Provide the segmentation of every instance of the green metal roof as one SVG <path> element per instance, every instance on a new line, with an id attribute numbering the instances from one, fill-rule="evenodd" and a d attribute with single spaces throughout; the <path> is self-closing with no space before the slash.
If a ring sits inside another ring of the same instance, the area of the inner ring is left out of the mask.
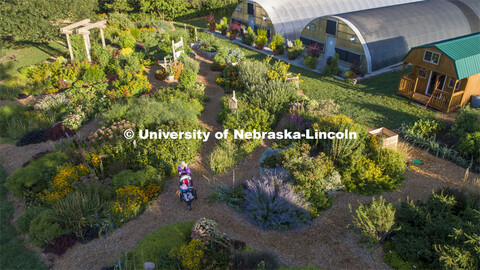
<path id="1" fill-rule="evenodd" d="M 458 79 L 463 79 L 476 74 L 480 73 L 480 32 L 436 42 L 419 46 L 412 48 L 408 54 L 413 50 L 418 48 L 435 47 L 441 51 L 447 56 L 453 60 L 455 67 Z"/>

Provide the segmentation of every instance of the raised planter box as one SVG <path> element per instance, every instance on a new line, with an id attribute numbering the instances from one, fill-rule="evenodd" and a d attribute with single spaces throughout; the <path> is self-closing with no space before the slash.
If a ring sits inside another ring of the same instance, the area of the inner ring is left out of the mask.
<path id="1" fill-rule="evenodd" d="M 376 136 L 383 141 L 383 147 L 386 148 L 395 149 L 397 148 L 398 140 L 398 134 L 386 128 L 382 127 L 383 128 L 380 128 L 369 131 L 369 133 Z"/>

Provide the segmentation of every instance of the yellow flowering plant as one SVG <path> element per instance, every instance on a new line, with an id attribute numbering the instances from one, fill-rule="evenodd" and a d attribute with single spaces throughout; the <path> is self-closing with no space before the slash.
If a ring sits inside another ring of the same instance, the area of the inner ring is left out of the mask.
<path id="1" fill-rule="evenodd" d="M 119 222 L 124 222 L 133 218 L 142 212 L 144 205 L 148 202 L 148 198 L 144 192 L 140 187 L 129 185 L 120 188 L 115 191 L 116 195 L 116 200 L 113 204 L 113 214 L 121 221 Z"/>
<path id="2" fill-rule="evenodd" d="M 62 169 L 52 178 L 52 182 L 49 189 L 43 190 L 39 195 L 40 200 L 48 205 L 52 205 L 56 203 L 60 199 L 64 198 L 68 194 L 73 191 L 72 184 L 80 179 L 81 176 L 87 175 L 90 171 L 88 167 L 84 163 L 76 166 L 68 165 Z"/>
<path id="3" fill-rule="evenodd" d="M 180 246 L 180 248 L 173 248 L 170 252 L 169 257 L 178 260 L 181 264 L 183 269 L 194 270 L 198 270 L 202 269 L 202 260 L 204 256 L 205 252 L 204 251 L 206 247 L 202 241 L 198 239 L 193 239 L 189 244 Z"/>

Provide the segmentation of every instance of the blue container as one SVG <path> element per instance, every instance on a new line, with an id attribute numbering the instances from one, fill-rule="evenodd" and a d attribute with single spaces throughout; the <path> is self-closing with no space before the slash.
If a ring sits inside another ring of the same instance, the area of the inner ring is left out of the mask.
<path id="1" fill-rule="evenodd" d="M 471 98 L 471 107 L 474 108 L 479 108 L 480 106 L 480 95 L 472 95 Z"/>

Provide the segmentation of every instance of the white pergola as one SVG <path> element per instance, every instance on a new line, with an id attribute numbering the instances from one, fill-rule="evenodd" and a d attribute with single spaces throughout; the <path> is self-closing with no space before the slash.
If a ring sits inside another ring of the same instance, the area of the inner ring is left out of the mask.
<path id="1" fill-rule="evenodd" d="M 75 59 L 74 58 L 73 52 L 69 36 L 72 34 L 82 34 L 84 39 L 85 47 L 87 55 L 88 61 L 91 62 L 90 49 L 91 45 L 89 36 L 90 34 L 90 30 L 97 27 L 100 31 L 102 46 L 105 47 L 105 42 L 103 30 L 106 26 L 106 21 L 104 20 L 93 23 L 90 23 L 90 19 L 86 19 L 81 21 L 74 23 L 60 29 L 60 33 L 61 33 L 66 35 L 67 43 L 68 48 L 71 60 Z"/>

